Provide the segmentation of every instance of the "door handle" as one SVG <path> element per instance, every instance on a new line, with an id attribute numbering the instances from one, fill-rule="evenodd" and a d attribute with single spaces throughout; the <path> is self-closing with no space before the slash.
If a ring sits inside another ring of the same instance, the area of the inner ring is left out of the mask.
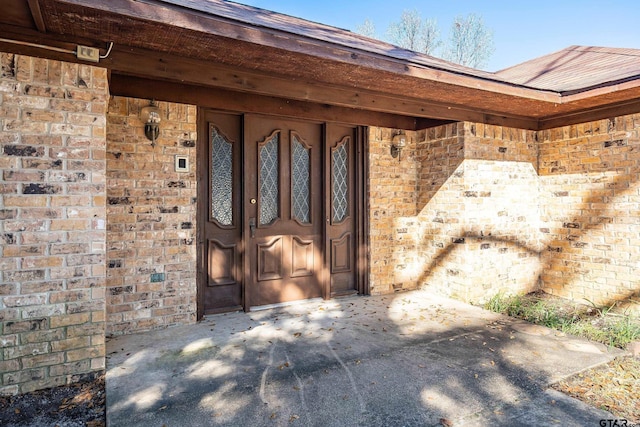
<path id="1" fill-rule="evenodd" d="M 256 220 L 254 217 L 250 217 L 249 220 L 250 236 L 251 238 L 255 238 Z"/>

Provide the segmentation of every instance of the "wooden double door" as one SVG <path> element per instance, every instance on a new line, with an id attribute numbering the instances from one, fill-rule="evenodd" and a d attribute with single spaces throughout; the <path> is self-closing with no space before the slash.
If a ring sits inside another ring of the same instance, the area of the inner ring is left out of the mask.
<path id="1" fill-rule="evenodd" d="M 359 146 L 362 142 L 362 131 L 359 127 L 288 119 L 269 116 L 203 111 L 200 116 L 199 187 L 198 197 L 199 215 L 199 314 L 208 314 L 320 297 L 325 298 L 364 291 L 359 249 L 362 243 L 361 223 L 358 219 L 361 207 L 357 175 L 361 166 L 358 161 Z"/>

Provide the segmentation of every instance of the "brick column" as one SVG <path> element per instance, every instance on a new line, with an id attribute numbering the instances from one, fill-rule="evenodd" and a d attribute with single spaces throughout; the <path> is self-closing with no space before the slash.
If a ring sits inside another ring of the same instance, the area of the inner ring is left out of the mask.
<path id="1" fill-rule="evenodd" d="M 105 368 L 104 336 L 105 324 L 105 240 L 106 228 L 105 189 L 105 117 L 108 98 L 106 70 L 94 67 L 0 53 L 0 174 L 0 344 L 0 394 L 14 394 L 86 379 Z"/>
<path id="2" fill-rule="evenodd" d="M 153 143 L 144 136 L 144 126 L 139 117 L 140 109 L 149 104 L 149 100 L 118 97 L 112 97 L 109 107 L 107 129 L 107 317 L 107 335 L 140 332 L 172 325 L 193 323 L 196 319 L 196 198 L 197 194 L 196 165 L 196 133 L 197 111 L 195 106 L 162 102 L 158 103 L 161 118 L 159 138 Z M 175 155 L 187 156 L 190 169 L 185 172 L 176 172 Z"/>

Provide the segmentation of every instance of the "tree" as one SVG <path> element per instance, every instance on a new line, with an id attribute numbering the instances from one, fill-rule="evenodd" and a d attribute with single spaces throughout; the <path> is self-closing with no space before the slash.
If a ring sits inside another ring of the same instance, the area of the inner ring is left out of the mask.
<path id="1" fill-rule="evenodd" d="M 387 34 L 391 42 L 403 48 L 431 55 L 435 50 L 441 44 L 439 32 L 436 21 L 429 19 L 423 21 L 420 13 L 416 10 L 404 10 L 399 21 L 391 23 L 387 31 Z"/>
<path id="2" fill-rule="evenodd" d="M 474 14 L 470 14 L 466 17 L 460 16 L 456 17 L 451 28 L 451 34 L 449 42 L 445 48 L 443 58 L 456 63 L 474 68 L 479 68 L 484 67 L 495 50 L 493 39 L 493 31 L 485 26 L 482 17 Z"/>
<path id="3" fill-rule="evenodd" d="M 357 26 L 355 30 L 355 32 L 359 34 L 367 37 L 374 38 L 376 37 L 376 32 L 375 27 L 373 23 L 370 19 L 366 18 L 363 24 Z"/>

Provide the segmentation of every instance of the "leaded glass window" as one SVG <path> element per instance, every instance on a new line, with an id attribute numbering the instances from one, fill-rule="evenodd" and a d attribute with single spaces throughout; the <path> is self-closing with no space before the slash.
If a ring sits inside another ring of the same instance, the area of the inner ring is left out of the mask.
<path id="1" fill-rule="evenodd" d="M 299 141 L 297 136 L 293 133 L 292 141 L 292 216 L 299 221 L 306 224 L 310 223 L 310 149 L 306 148 L 303 143 Z"/>
<path id="2" fill-rule="evenodd" d="M 279 217 L 279 132 L 275 132 L 266 143 L 259 148 L 259 171 L 260 175 L 259 194 L 259 210 L 259 221 L 260 225 L 265 225 L 270 223 Z"/>
<path id="3" fill-rule="evenodd" d="M 222 225 L 233 225 L 233 201 L 232 190 L 233 156 L 232 145 L 216 128 L 211 127 L 211 206 L 212 218 Z"/>
<path id="4" fill-rule="evenodd" d="M 332 200 L 333 222 L 341 222 L 346 218 L 348 211 L 348 152 L 347 148 L 349 139 L 345 138 L 332 153 Z"/>

